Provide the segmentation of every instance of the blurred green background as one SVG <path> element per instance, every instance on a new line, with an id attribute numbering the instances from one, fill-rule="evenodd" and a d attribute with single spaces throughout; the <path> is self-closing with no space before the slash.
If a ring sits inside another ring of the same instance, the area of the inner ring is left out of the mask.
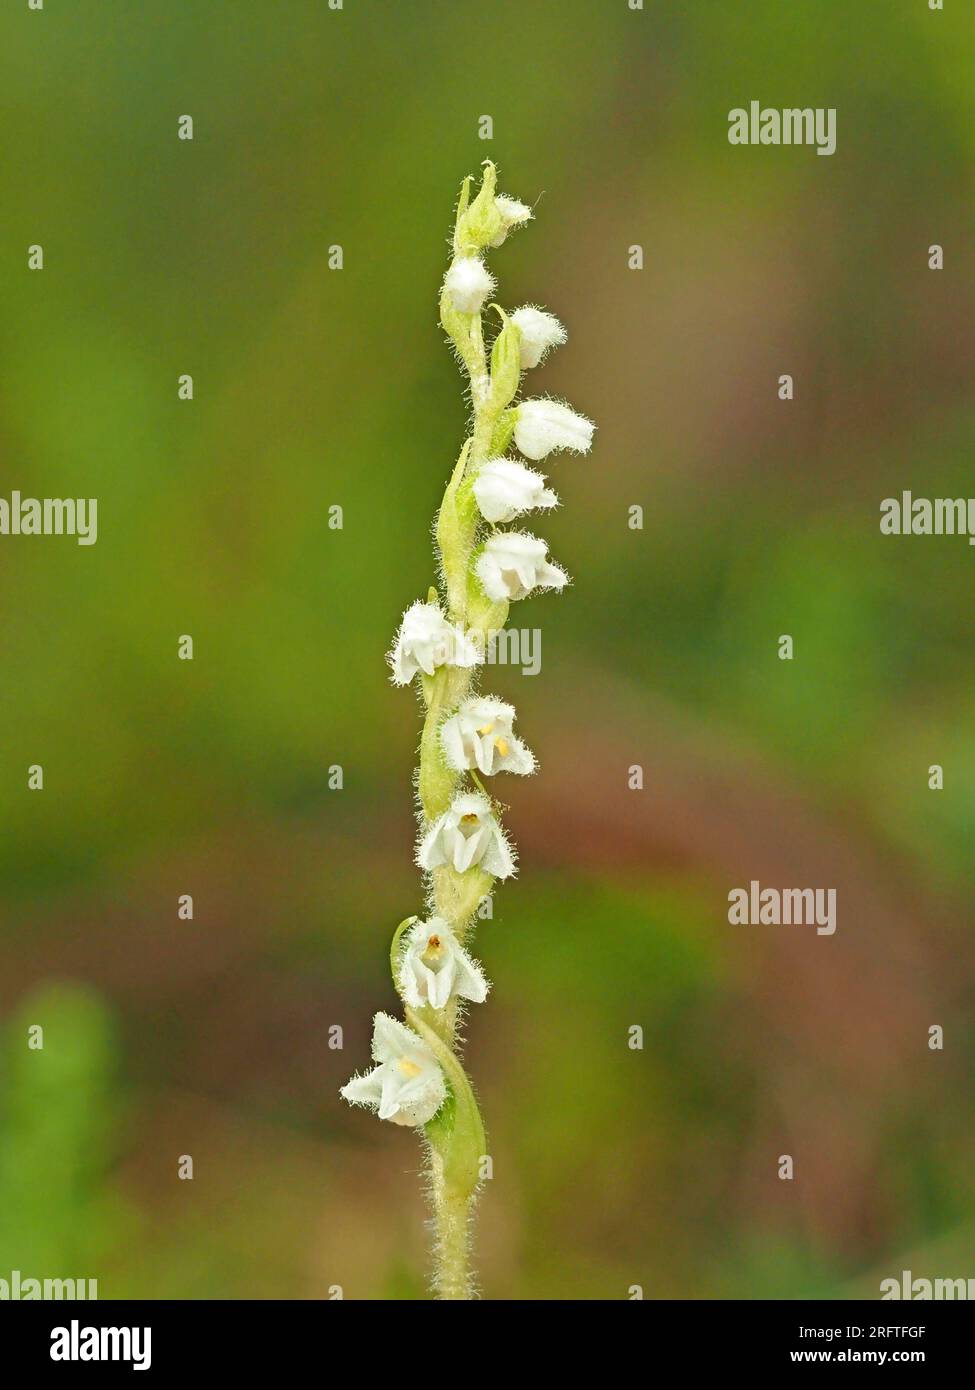
<path id="1" fill-rule="evenodd" d="M 544 630 L 541 674 L 495 669 L 489 688 L 514 701 L 541 775 L 503 788 L 522 877 L 499 893 L 476 947 L 496 988 L 467 1031 L 496 1168 L 480 1207 L 479 1276 L 487 1298 L 733 1297 L 876 1296 L 886 1275 L 974 1276 L 972 834 L 975 824 L 973 553 L 962 538 L 881 538 L 878 505 L 886 495 L 971 493 L 975 24 L 962 3 L 933 14 L 921 0 L 703 2 L 602 0 L 348 0 L 340 13 L 321 0 L 143 0 L 139 5 L 23 0 L 0 19 L 6 160 L 0 214 L 3 494 L 99 497 L 99 541 L 0 537 L 0 1007 L 0 1272 L 98 1278 L 101 1297 L 407 1297 L 426 1295 L 426 1239 L 413 1136 L 346 1108 L 337 1088 L 367 1060 L 371 1013 L 395 1007 L 385 956 L 394 923 L 419 909 L 410 782 L 418 725 L 413 695 L 391 688 L 383 658 L 403 608 L 431 583 L 430 522 L 465 429 L 460 380 L 435 316 L 459 180 L 493 157 L 505 192 L 536 205 L 536 221 L 493 256 L 502 304 L 543 303 L 568 323 L 569 342 L 528 386 L 567 399 L 600 425 L 593 455 L 551 467 L 563 507 L 542 527 L 574 587 L 516 610 L 516 622 Z M 838 888 L 838 933 L 727 925 L 727 893 L 750 881 Z M 729 146 L 726 114 L 750 102 L 838 108 L 838 152 Z M 776 398 L 782 372 L 796 376 L 795 402 Z M 44 1052 L 25 1048 L 32 1023 L 45 1025 Z M 179 374 L 194 375 L 195 400 L 177 400 Z M 44 245 L 44 272 L 25 269 L 32 243 Z M 795 661 L 777 659 L 779 634 L 795 637 Z M 795 1157 L 796 1181 L 776 1177 L 781 1153 Z M 944 791 L 927 789 L 931 763 L 945 765 Z M 44 765 L 44 792 L 26 789 L 32 763 Z M 194 1181 L 177 1180 L 179 1155 L 194 1156 Z M 182 633 L 194 636 L 195 660 L 176 660 Z M 945 270 L 927 268 L 933 242 L 945 245 Z M 195 139 L 176 139 L 180 115 L 193 115 Z"/>

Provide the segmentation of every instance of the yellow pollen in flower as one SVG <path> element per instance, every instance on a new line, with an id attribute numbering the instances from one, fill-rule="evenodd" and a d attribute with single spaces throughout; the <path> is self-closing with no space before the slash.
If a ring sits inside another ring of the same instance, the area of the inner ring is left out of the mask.
<path id="1" fill-rule="evenodd" d="M 466 813 L 461 818 L 461 822 L 469 824 L 477 822 L 479 816 L 475 813 Z"/>
<path id="2" fill-rule="evenodd" d="M 509 751 L 509 745 L 503 738 L 497 737 L 494 741 L 496 747 L 502 758 L 507 756 Z"/>
<path id="3" fill-rule="evenodd" d="M 480 727 L 477 731 L 480 735 L 487 736 L 493 731 L 494 725 L 494 721 L 491 721 Z"/>
<path id="4" fill-rule="evenodd" d="M 398 1058 L 397 1067 L 403 1075 L 411 1079 L 417 1076 L 421 1073 L 421 1067 L 406 1057 Z"/>
<path id="5" fill-rule="evenodd" d="M 433 934 L 429 938 L 425 949 L 422 954 L 421 959 L 427 964 L 433 966 L 438 966 L 444 953 L 442 940 L 439 935 Z"/>

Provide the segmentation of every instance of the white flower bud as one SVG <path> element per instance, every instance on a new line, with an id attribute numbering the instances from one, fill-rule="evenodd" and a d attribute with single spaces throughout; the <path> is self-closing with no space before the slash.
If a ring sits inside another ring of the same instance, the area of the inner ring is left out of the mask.
<path id="1" fill-rule="evenodd" d="M 496 602 L 504 600 L 512 601 L 526 597 L 536 588 L 561 590 L 568 582 L 568 576 L 561 567 L 547 560 L 547 547 L 545 542 L 527 533 L 503 532 L 489 537 L 476 563 L 475 570 L 487 596 Z"/>
<path id="2" fill-rule="evenodd" d="M 487 461 L 477 475 L 473 485 L 473 491 L 483 518 L 492 523 L 507 522 L 528 511 L 558 506 L 557 494 L 545 487 L 545 477 L 515 460 L 500 458 Z"/>
<path id="3" fill-rule="evenodd" d="M 455 261 L 451 266 L 445 278 L 445 287 L 456 309 L 464 314 L 474 314 L 480 312 L 487 297 L 495 289 L 495 280 L 479 258 L 472 256 L 467 256 Z"/>
<path id="4" fill-rule="evenodd" d="M 509 232 L 524 224 L 533 217 L 531 208 L 517 200 L 503 195 L 497 195 L 495 199 L 495 207 L 501 216 L 502 222 L 501 228 L 489 244 L 495 249 L 503 244 Z"/>
<path id="5" fill-rule="evenodd" d="M 511 315 L 511 320 L 520 330 L 521 369 L 525 370 L 537 366 L 551 348 L 565 343 L 567 334 L 564 327 L 554 315 L 533 306 L 522 306 Z"/>
<path id="6" fill-rule="evenodd" d="M 474 866 L 479 866 L 487 873 L 504 880 L 515 872 L 513 854 L 492 812 L 488 798 L 481 793 L 464 793 L 455 797 L 448 811 L 439 817 L 420 842 L 417 852 L 417 864 L 426 871 L 448 864 L 459 874 Z"/>
<path id="7" fill-rule="evenodd" d="M 488 984 L 479 966 L 461 946 L 448 923 L 439 917 L 433 917 L 427 922 L 417 922 L 407 933 L 400 961 L 398 976 L 399 987 L 406 1003 L 413 1008 L 428 1006 L 442 1010 L 452 998 L 459 997 L 478 1003 L 483 1002 L 488 992 Z"/>
<path id="8" fill-rule="evenodd" d="M 591 447 L 594 424 L 562 403 L 546 399 L 535 399 L 522 402 L 517 408 L 514 436 L 518 449 L 531 460 L 540 460 L 556 449 L 587 453 Z"/>
<path id="9" fill-rule="evenodd" d="M 366 1075 L 356 1076 L 341 1089 L 341 1096 L 354 1105 L 361 1105 L 376 1110 L 380 1118 L 402 1125 L 416 1126 L 425 1124 L 437 1113 L 446 1098 L 447 1090 L 442 1068 L 430 1048 L 415 1031 L 384 1013 L 376 1013 L 371 1053 L 377 1066 Z"/>
<path id="10" fill-rule="evenodd" d="M 394 646 L 387 659 L 392 667 L 393 684 L 407 685 L 420 669 L 428 676 L 432 676 L 437 666 L 448 665 L 468 668 L 478 664 L 480 657 L 477 648 L 460 628 L 448 622 L 437 604 L 417 600 L 404 614 Z"/>
<path id="11" fill-rule="evenodd" d="M 455 714 L 446 720 L 441 729 L 441 742 L 447 766 L 458 772 L 477 768 L 482 775 L 490 776 L 501 770 L 523 775 L 535 772 L 535 759 L 531 752 L 512 732 L 515 711 L 513 707 L 492 696 L 473 696 L 464 701 Z"/>

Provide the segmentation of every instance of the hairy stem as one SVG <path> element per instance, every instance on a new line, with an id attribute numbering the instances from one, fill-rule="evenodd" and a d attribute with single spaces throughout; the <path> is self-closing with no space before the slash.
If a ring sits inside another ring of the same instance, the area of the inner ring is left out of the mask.
<path id="1" fill-rule="evenodd" d="M 473 1191 L 478 1181 L 478 1167 L 484 1144 L 482 1123 L 472 1091 L 457 1055 L 457 1012 L 452 1007 L 438 1019 L 410 1020 L 431 1043 L 434 1037 L 453 1092 L 458 1128 L 441 1133 L 430 1132 L 431 1194 L 435 1231 L 435 1293 L 440 1300 L 466 1300 L 473 1297 L 473 1281 L 470 1269 L 470 1222 Z M 453 341 L 469 375 L 473 413 L 472 429 L 446 487 L 437 520 L 436 537 L 446 590 L 449 619 L 466 632 L 468 625 L 468 568 L 476 531 L 476 511 L 462 490 L 465 478 L 472 476 L 488 457 L 498 413 L 491 408 L 491 382 L 484 345 L 481 316 L 458 316 L 445 298 L 441 306 L 442 323 Z M 419 790 L 425 821 L 430 824 L 449 807 L 459 779 L 446 765 L 440 743 L 440 727 L 445 717 L 459 705 L 471 689 L 471 672 L 465 668 L 444 666 L 425 684 L 426 713 L 421 741 Z M 436 909 L 463 942 L 479 901 L 490 888 L 491 878 L 476 868 L 461 874 L 446 866 L 434 872 L 433 893 Z M 461 1153 L 460 1132 L 469 1146 L 472 1133 L 481 1138 L 471 1151 Z"/>
<path id="2" fill-rule="evenodd" d="M 444 1180 L 442 1162 L 434 1150 L 431 1156 L 432 1171 L 431 1176 L 435 1234 L 435 1272 L 434 1285 L 437 1298 L 444 1301 L 457 1301 L 470 1300 L 474 1294 L 473 1280 L 470 1270 L 470 1220 L 472 1200 L 452 1192 Z"/>
<path id="3" fill-rule="evenodd" d="M 491 624 L 506 621 L 507 604 L 491 603 L 471 573 L 480 516 L 473 490 L 474 479 L 496 447 L 506 448 L 513 413 L 508 410 L 520 378 L 520 331 L 496 305 L 502 327 L 492 346 L 489 365 L 481 313 L 458 310 L 444 283 L 440 304 L 441 322 L 468 374 L 472 407 L 471 430 L 447 484 L 437 518 L 435 534 L 450 621 L 483 651 Z M 473 1197 L 480 1180 L 485 1144 L 483 1125 L 473 1090 L 457 1054 L 458 1009 L 454 1005 L 440 1011 L 406 1009 L 407 1020 L 437 1056 L 449 1086 L 449 1101 L 425 1128 L 431 1154 L 431 1187 L 436 1235 L 436 1292 L 440 1299 L 466 1299 L 474 1297 L 469 1264 L 469 1227 Z M 422 682 L 426 711 L 421 739 L 418 787 L 426 829 L 448 811 L 463 776 L 447 766 L 441 743 L 441 725 L 471 692 L 472 670 L 448 661 Z M 477 865 L 459 873 L 446 864 L 432 871 L 432 895 L 436 910 L 463 945 L 481 900 L 490 892 L 494 879 Z M 492 241 L 490 235 L 473 235 L 465 216 L 469 205 L 470 180 L 464 180 L 454 233 L 454 262 L 466 259 L 474 249 Z M 473 213 L 500 221 L 494 202 L 495 169 L 488 161 Z M 393 975 L 397 978 L 397 945 L 402 925 L 392 949 Z M 473 773 L 471 781 L 484 796 L 484 787 Z"/>

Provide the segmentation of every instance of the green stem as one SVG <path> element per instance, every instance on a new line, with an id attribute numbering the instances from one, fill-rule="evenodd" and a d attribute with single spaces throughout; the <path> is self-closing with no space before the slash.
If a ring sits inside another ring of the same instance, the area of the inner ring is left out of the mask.
<path id="1" fill-rule="evenodd" d="M 430 1155 L 431 1194 L 435 1229 L 435 1288 L 438 1299 L 451 1301 L 473 1299 L 473 1280 L 470 1268 L 470 1220 L 474 1194 L 480 1178 L 480 1166 L 486 1147 L 483 1125 L 472 1087 L 452 1047 L 418 1010 L 406 1007 L 406 1021 L 424 1040 L 443 1068 L 450 1090 L 451 1109 L 448 1115 L 436 1117 L 427 1127 Z"/>
<path id="2" fill-rule="evenodd" d="M 443 1182 L 441 1161 L 434 1151 L 432 1155 L 432 1201 L 435 1229 L 435 1276 L 434 1285 L 437 1298 L 442 1301 L 464 1301 L 474 1298 L 473 1278 L 470 1269 L 470 1217 L 471 1199 L 453 1195 Z"/>

